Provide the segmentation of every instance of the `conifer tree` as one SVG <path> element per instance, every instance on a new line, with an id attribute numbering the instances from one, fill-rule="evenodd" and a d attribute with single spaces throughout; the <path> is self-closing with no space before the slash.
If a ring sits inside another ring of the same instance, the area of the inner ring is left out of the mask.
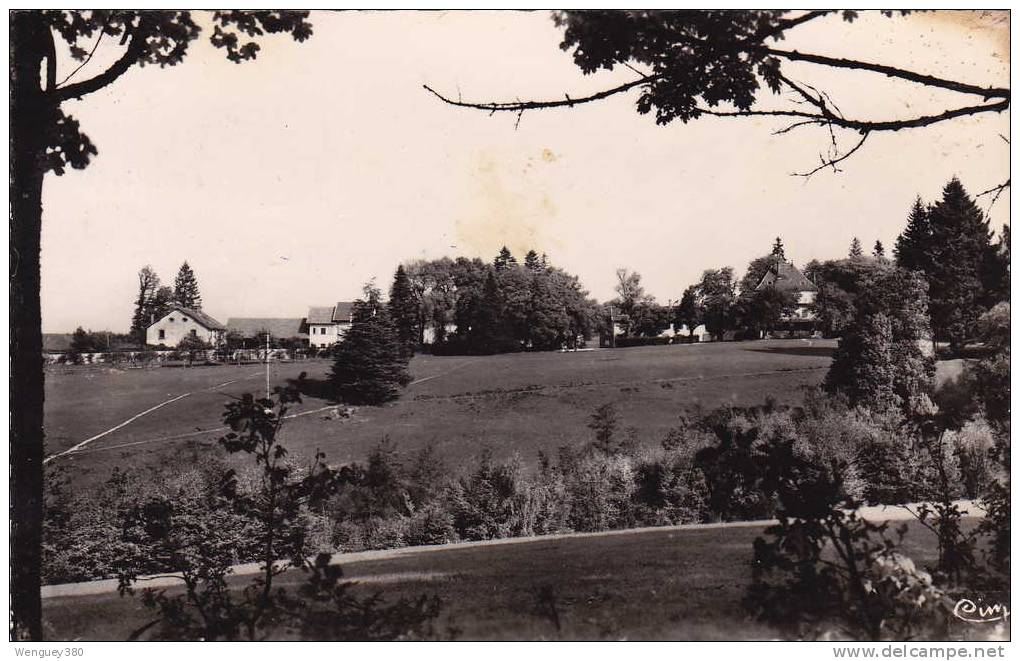
<path id="1" fill-rule="evenodd" d="M 772 255 L 780 259 L 785 261 L 785 252 L 783 244 L 781 237 L 776 237 L 772 250 Z"/>
<path id="2" fill-rule="evenodd" d="M 855 236 L 852 241 L 850 246 L 849 253 L 849 257 L 852 259 L 857 259 L 863 257 L 863 250 L 859 239 Z"/>
<path id="3" fill-rule="evenodd" d="M 493 271 L 489 271 L 486 277 L 485 283 L 478 301 L 470 334 L 472 346 L 481 353 L 495 353 L 505 350 L 508 344 L 504 321 L 505 316 L 502 293 Z"/>
<path id="4" fill-rule="evenodd" d="M 931 241 L 931 229 L 929 219 L 929 209 L 918 196 L 909 214 L 907 226 L 897 239 L 894 249 L 894 256 L 897 265 L 910 270 L 926 272 L 930 261 Z"/>
<path id="5" fill-rule="evenodd" d="M 984 293 L 982 307 L 990 309 L 1000 302 L 1010 302 L 1010 225 L 1003 225 L 996 242 L 990 245 L 986 255 L 982 277 L 983 281 Z"/>
<path id="6" fill-rule="evenodd" d="M 885 251 L 884 246 L 880 240 L 876 240 L 873 250 L 873 256 L 878 259 L 885 259 Z"/>
<path id="7" fill-rule="evenodd" d="M 518 264 L 516 259 L 505 245 L 504 245 L 495 259 L 493 265 L 497 271 L 503 271 Z"/>
<path id="8" fill-rule="evenodd" d="M 201 310 L 202 303 L 197 280 L 195 274 L 189 265 L 186 260 L 181 266 L 175 279 L 174 294 L 174 302 L 183 307 L 195 310 Z"/>
<path id="9" fill-rule="evenodd" d="M 388 306 L 389 315 L 395 328 L 404 356 L 410 358 L 414 353 L 415 346 L 418 336 L 418 307 L 412 289 L 410 280 L 403 266 L 398 265 L 390 291 Z"/>
<path id="10" fill-rule="evenodd" d="M 539 256 L 535 250 L 529 250 L 525 257 L 525 266 L 532 271 L 537 271 L 544 268 L 543 260 Z"/>
<path id="11" fill-rule="evenodd" d="M 942 199 L 931 208 L 929 215 L 931 234 L 931 260 L 927 272 L 929 285 L 931 318 L 936 337 L 948 340 L 954 352 L 959 352 L 966 338 L 973 334 L 976 322 L 983 310 L 980 305 L 984 292 L 982 276 L 991 244 L 991 234 L 983 213 L 969 196 L 959 180 L 954 177 L 944 186 Z"/>
<path id="12" fill-rule="evenodd" d="M 391 320 L 388 311 L 380 304 L 379 289 L 370 284 L 364 288 L 364 298 L 355 303 L 353 314 L 353 323 L 335 350 L 335 360 L 330 376 L 330 382 L 340 400 L 353 404 L 377 405 L 399 397 L 401 389 L 410 382 L 411 377 L 407 369 L 407 360 L 398 333 Z"/>
<path id="13" fill-rule="evenodd" d="M 875 409 L 899 408 L 910 411 L 934 386 L 934 363 L 921 353 L 919 344 L 928 334 L 927 288 L 922 275 L 878 260 L 844 260 L 833 265 L 847 270 L 854 284 L 848 319 L 825 381 L 827 390 L 844 394 L 855 405 L 859 404 Z"/>

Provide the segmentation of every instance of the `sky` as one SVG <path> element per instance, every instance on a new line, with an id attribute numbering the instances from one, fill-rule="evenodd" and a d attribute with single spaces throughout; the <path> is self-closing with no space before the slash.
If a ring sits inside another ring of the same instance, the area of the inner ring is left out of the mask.
<path id="1" fill-rule="evenodd" d="M 124 332 L 130 323 L 139 269 L 149 263 L 169 285 L 185 259 L 197 274 L 205 311 L 220 320 L 249 316 L 303 317 L 309 307 L 353 299 L 371 277 L 386 291 L 396 265 L 409 259 L 466 256 L 491 260 L 504 243 L 520 258 L 531 247 L 579 277 L 597 300 L 612 299 L 616 268 L 637 270 L 647 291 L 663 303 L 676 298 L 707 269 L 732 265 L 739 275 L 780 236 L 793 263 L 845 256 L 854 235 L 869 249 L 879 239 L 890 252 L 916 195 L 933 202 L 948 179 L 956 175 L 973 195 L 1009 178 L 1008 113 L 961 119 L 933 127 L 874 135 L 835 173 L 826 170 L 806 179 L 790 174 L 813 169 L 831 142 L 827 131 L 813 127 L 773 136 L 785 124 L 772 118 L 708 118 L 662 126 L 635 111 L 636 92 L 569 109 L 528 112 L 521 118 L 450 107 L 428 94 L 422 84 L 471 101 L 577 97 L 633 78 L 626 68 L 585 77 L 559 45 L 563 35 L 545 12 L 313 12 L 314 37 L 301 45 L 285 37 L 266 38 L 257 61 L 234 65 L 208 43 L 208 18 L 196 14 L 205 29 L 182 64 L 172 68 L 134 67 L 111 86 L 65 106 L 100 150 L 90 167 L 45 181 L 42 262 L 43 332 L 70 332 L 76 327 Z M 1008 13 L 938 12 L 890 19 L 868 14 L 851 25 L 831 17 L 792 30 L 781 47 L 878 62 L 981 85 L 1009 85 Z M 783 70 L 829 93 L 846 114 L 895 119 L 919 111 L 939 111 L 973 99 L 867 74 L 797 64 Z M 76 79 L 94 75 L 121 52 L 115 40 L 106 40 Z M 993 228 L 1009 222 L 1008 190 L 988 212 Z M 765 107 L 790 100 L 761 94 Z M 838 134 L 845 150 L 856 141 L 853 134 Z M 59 80 L 77 65 L 64 59 Z"/>

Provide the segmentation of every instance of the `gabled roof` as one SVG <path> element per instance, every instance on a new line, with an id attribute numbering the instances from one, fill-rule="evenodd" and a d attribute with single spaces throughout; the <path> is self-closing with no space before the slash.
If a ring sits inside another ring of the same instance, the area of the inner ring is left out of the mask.
<path id="1" fill-rule="evenodd" d="M 307 322 L 310 324 L 329 324 L 333 323 L 333 312 L 334 308 L 330 307 L 310 307 L 307 317 Z"/>
<path id="2" fill-rule="evenodd" d="M 226 325 L 229 332 L 240 334 L 244 337 L 256 337 L 267 332 L 273 337 L 280 338 L 308 338 L 307 327 L 303 318 L 229 318 Z"/>
<path id="3" fill-rule="evenodd" d="M 333 321 L 337 323 L 348 323 L 352 321 L 352 315 L 355 302 L 342 301 L 337 303 L 334 309 L 332 317 Z"/>
<path id="4" fill-rule="evenodd" d="M 160 321 L 173 311 L 177 311 L 191 318 L 204 327 L 210 330 L 224 331 L 227 330 L 225 326 L 210 316 L 201 311 L 188 308 L 178 305 L 174 305 L 155 321 Z"/>
<path id="5" fill-rule="evenodd" d="M 778 290 L 792 292 L 817 291 L 817 287 L 800 271 L 791 263 L 778 259 L 774 265 L 767 271 L 755 289 L 756 291 L 766 287 L 773 287 Z"/>
<path id="6" fill-rule="evenodd" d="M 323 324 L 350 323 L 352 320 L 352 314 L 355 303 L 347 301 L 342 301 L 331 307 L 310 307 L 307 319 L 308 324 Z"/>

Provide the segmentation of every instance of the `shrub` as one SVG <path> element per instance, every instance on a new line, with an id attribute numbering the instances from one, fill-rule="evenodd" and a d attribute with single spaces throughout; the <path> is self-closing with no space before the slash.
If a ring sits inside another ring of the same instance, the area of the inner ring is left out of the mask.
<path id="1" fill-rule="evenodd" d="M 418 510 L 406 520 L 404 535 L 407 544 L 412 546 L 442 544 L 460 541 L 454 526 L 454 518 L 451 512 L 440 503 L 431 503 Z"/>
<path id="2" fill-rule="evenodd" d="M 995 446 L 995 437 L 993 429 L 981 418 L 967 422 L 959 431 L 947 431 L 944 439 L 948 449 L 954 454 L 954 462 L 958 467 L 962 494 L 969 498 L 977 498 L 984 495 L 992 484 L 996 471 L 993 453 Z"/>
<path id="3" fill-rule="evenodd" d="M 510 462 L 498 463 L 494 461 L 490 450 L 486 449 L 482 455 L 478 466 L 467 478 L 462 478 L 452 487 L 450 495 L 454 518 L 454 528 L 463 539 L 475 540 L 510 537 L 519 535 L 530 527 L 522 515 L 526 510 L 529 488 L 519 458 L 515 456 Z"/>
<path id="4" fill-rule="evenodd" d="M 694 461 L 694 450 L 690 448 L 674 449 L 664 448 L 656 452 L 646 452 L 636 458 L 634 471 L 635 487 L 634 495 L 635 507 L 635 517 L 642 525 L 672 525 L 705 521 L 709 515 L 706 495 L 707 487 L 703 474 Z"/>
<path id="5" fill-rule="evenodd" d="M 823 467 L 804 462 L 792 462 L 780 480 L 784 494 L 777 524 L 766 529 L 766 536 L 755 539 L 752 582 L 744 603 L 753 614 L 793 636 L 810 638 L 831 637 L 871 640 L 892 639 L 902 640 L 920 636 L 944 638 L 950 619 L 944 593 L 935 586 L 931 575 L 917 568 L 912 561 L 897 550 L 907 527 L 897 528 L 895 536 L 889 536 L 888 523 L 877 525 L 859 517 L 855 511 L 861 503 L 845 497 L 839 466 Z"/>
<path id="6" fill-rule="evenodd" d="M 572 529 L 582 533 L 634 526 L 635 516 L 633 501 L 636 485 L 631 458 L 620 454 L 608 455 L 598 452 L 591 452 L 561 468 L 569 505 L 569 524 Z"/>

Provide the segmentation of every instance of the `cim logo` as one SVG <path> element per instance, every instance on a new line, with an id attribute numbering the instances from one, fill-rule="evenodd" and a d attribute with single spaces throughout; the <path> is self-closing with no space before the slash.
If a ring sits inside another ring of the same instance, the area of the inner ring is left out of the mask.
<path id="1" fill-rule="evenodd" d="M 959 619 L 967 622 L 978 623 L 1007 622 L 1010 614 L 1008 607 L 1003 604 L 983 605 L 979 605 L 968 599 L 962 599 L 958 601 L 953 610 L 953 614 Z"/>

